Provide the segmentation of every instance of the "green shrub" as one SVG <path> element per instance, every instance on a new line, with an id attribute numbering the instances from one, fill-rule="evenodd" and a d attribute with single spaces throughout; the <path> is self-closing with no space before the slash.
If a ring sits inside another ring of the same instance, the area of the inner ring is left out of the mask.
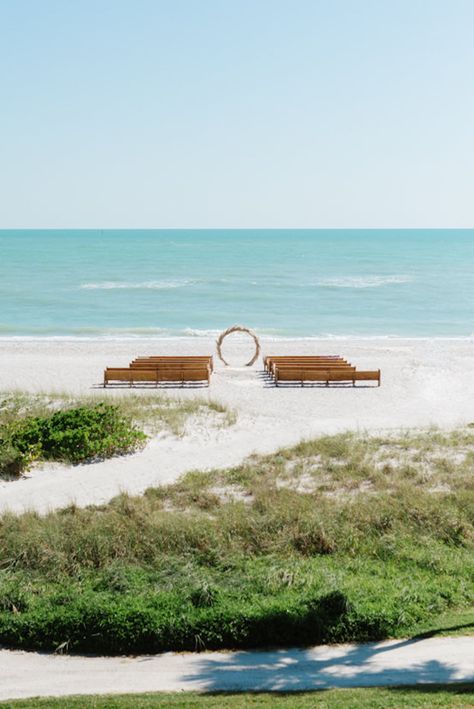
<path id="1" fill-rule="evenodd" d="M 17 476 L 35 459 L 61 461 L 75 463 L 127 453 L 138 447 L 145 439 L 145 435 L 134 426 L 129 419 L 122 414 L 117 406 L 100 403 L 95 406 L 85 406 L 57 411 L 49 416 L 32 416 L 15 420 L 4 426 L 0 434 L 0 477 L 9 478 Z"/>
<path id="2" fill-rule="evenodd" d="M 23 471 L 27 468 L 31 461 L 31 455 L 23 453 L 12 445 L 8 439 L 0 439 L 0 478 L 11 480 L 18 478 L 22 471 Z"/>

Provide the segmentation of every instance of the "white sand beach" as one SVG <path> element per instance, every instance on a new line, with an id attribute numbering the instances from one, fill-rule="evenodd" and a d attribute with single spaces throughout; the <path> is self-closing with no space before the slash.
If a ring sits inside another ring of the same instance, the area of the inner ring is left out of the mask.
<path id="1" fill-rule="evenodd" d="M 276 387 L 262 376 L 262 358 L 250 369 L 242 366 L 253 351 L 248 339 L 229 339 L 224 349 L 231 366 L 225 367 L 215 357 L 215 369 L 209 389 L 168 388 L 159 391 L 173 397 L 208 397 L 235 410 L 238 420 L 231 427 L 213 428 L 190 422 L 184 436 L 161 435 L 149 441 L 144 450 L 136 454 L 85 465 L 69 466 L 54 464 L 38 465 L 21 480 L 0 483 L 0 510 L 23 511 L 31 508 L 43 513 L 73 503 L 81 506 L 104 503 L 122 491 L 139 494 L 149 487 L 171 482 L 190 469 L 202 470 L 237 464 L 250 454 L 270 452 L 312 436 L 347 430 L 368 432 L 435 426 L 450 428 L 474 422 L 474 405 L 470 384 L 474 375 L 474 339 L 340 339 L 280 341 L 262 340 L 262 354 L 341 354 L 360 369 L 382 369 L 382 385 L 360 383 L 356 388 L 335 386 Z M 204 338 L 181 338 L 170 340 L 1 340 L 0 345 L 0 391 L 54 392 L 104 395 L 101 383 L 104 366 L 125 366 L 137 355 L 166 354 L 215 354 L 215 341 Z M 105 397 L 113 398 L 119 392 L 130 397 L 144 389 L 105 389 Z M 147 394 L 155 396 L 157 390 L 152 388 Z"/>

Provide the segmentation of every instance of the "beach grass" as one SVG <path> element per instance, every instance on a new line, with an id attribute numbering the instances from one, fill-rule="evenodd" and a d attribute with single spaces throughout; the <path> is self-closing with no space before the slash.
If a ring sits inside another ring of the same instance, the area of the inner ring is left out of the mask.
<path id="1" fill-rule="evenodd" d="M 134 396 L 109 398 L 90 397 L 75 398 L 46 395 L 28 395 L 19 393 L 0 396 L 0 479 L 10 480 L 17 478 L 37 460 L 70 463 L 88 462 L 133 452 L 145 445 L 147 436 L 154 436 L 163 431 L 177 435 L 183 435 L 187 424 L 192 420 L 194 428 L 204 421 L 208 427 L 228 426 L 235 422 L 235 417 L 232 412 L 219 404 L 211 401 L 191 400 L 175 401 L 161 397 Z"/>
<path id="2" fill-rule="evenodd" d="M 147 491 L 142 497 L 120 495 L 106 505 L 82 509 L 72 506 L 42 517 L 34 512 L 0 517 L 0 642 L 9 647 L 113 654 L 181 650 L 282 646 L 377 639 L 472 630 L 474 601 L 474 482 L 472 474 L 474 430 L 468 427 L 451 432 L 431 431 L 380 437 L 346 434 L 315 439 L 268 456 L 254 456 L 236 468 L 189 474 L 176 484 Z"/>
<path id="3" fill-rule="evenodd" d="M 370 709 L 411 709 L 417 707 L 440 707 L 466 709 L 474 704 L 474 684 L 454 684 L 407 687 L 339 689 L 312 692 L 278 693 L 207 694 L 185 693 L 155 693 L 120 695 L 94 695 L 22 699 L 0 702 L 0 706 L 9 707 L 13 709 L 35 709 L 67 707 L 73 709 L 146 709 L 153 707 L 188 709 L 251 709 L 277 707 L 283 709 Z"/>
<path id="4" fill-rule="evenodd" d="M 18 391 L 12 392 L 0 392 L 0 428 L 21 418 L 49 416 L 54 411 L 80 407 L 91 407 L 100 403 L 115 404 L 123 415 L 129 416 L 135 424 L 142 427 L 152 435 L 163 432 L 179 436 L 184 435 L 186 424 L 191 418 L 212 419 L 213 425 L 221 427 L 233 425 L 236 420 L 236 412 L 209 398 L 203 397 L 184 398 L 168 397 L 162 393 L 153 391 L 145 393 L 133 392 L 122 393 L 117 391 L 104 393 L 99 391 L 93 395 L 72 395 L 68 393 L 39 393 L 35 394 Z"/>

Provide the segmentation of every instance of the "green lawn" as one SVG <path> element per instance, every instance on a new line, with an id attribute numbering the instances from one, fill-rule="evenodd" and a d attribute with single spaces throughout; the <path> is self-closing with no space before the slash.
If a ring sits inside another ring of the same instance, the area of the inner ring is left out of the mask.
<path id="1" fill-rule="evenodd" d="M 474 432 L 470 427 L 447 434 L 436 431 L 375 439 L 348 434 L 321 438 L 269 456 L 252 458 L 233 470 L 189 474 L 176 485 L 147 491 L 142 497 L 120 496 L 104 506 L 84 509 L 73 507 L 42 517 L 33 513 L 0 517 L 0 642 L 8 647 L 114 654 L 181 650 L 283 646 L 407 636 L 423 633 L 472 632 L 474 585 Z"/>
<path id="2" fill-rule="evenodd" d="M 222 694 L 214 695 L 182 694 L 152 694 L 105 696 L 93 696 L 18 700 L 0 703 L 0 705 L 14 709 L 60 708 L 77 709 L 147 709 L 151 708 L 190 709 L 252 709 L 262 707 L 290 709 L 380 709 L 426 707 L 454 707 L 465 708 L 474 706 L 474 685 L 461 685 L 402 688 L 349 689 L 325 691 L 310 693 L 280 694 Z"/>

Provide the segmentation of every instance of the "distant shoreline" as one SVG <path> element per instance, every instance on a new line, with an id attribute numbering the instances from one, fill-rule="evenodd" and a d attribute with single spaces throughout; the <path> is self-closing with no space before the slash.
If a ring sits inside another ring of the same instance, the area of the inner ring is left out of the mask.
<path id="1" fill-rule="evenodd" d="M 41 343 L 56 342 L 69 343 L 83 342 L 88 343 L 119 342 L 129 343 L 152 342 L 162 343 L 175 341 L 181 343 L 189 342 L 194 343 L 209 340 L 214 341 L 222 330 L 216 330 L 215 332 L 198 335 L 101 335 L 92 336 L 70 335 L 0 335 L 0 343 L 36 342 Z M 454 336 L 444 335 L 422 335 L 418 336 L 406 335 L 315 335 L 293 336 L 262 335 L 256 330 L 257 335 L 262 343 L 315 342 L 373 342 L 380 341 L 399 342 L 404 341 L 417 343 L 429 341 L 442 342 L 474 342 L 474 334 Z M 247 336 L 235 334 L 235 339 L 245 341 Z"/>

